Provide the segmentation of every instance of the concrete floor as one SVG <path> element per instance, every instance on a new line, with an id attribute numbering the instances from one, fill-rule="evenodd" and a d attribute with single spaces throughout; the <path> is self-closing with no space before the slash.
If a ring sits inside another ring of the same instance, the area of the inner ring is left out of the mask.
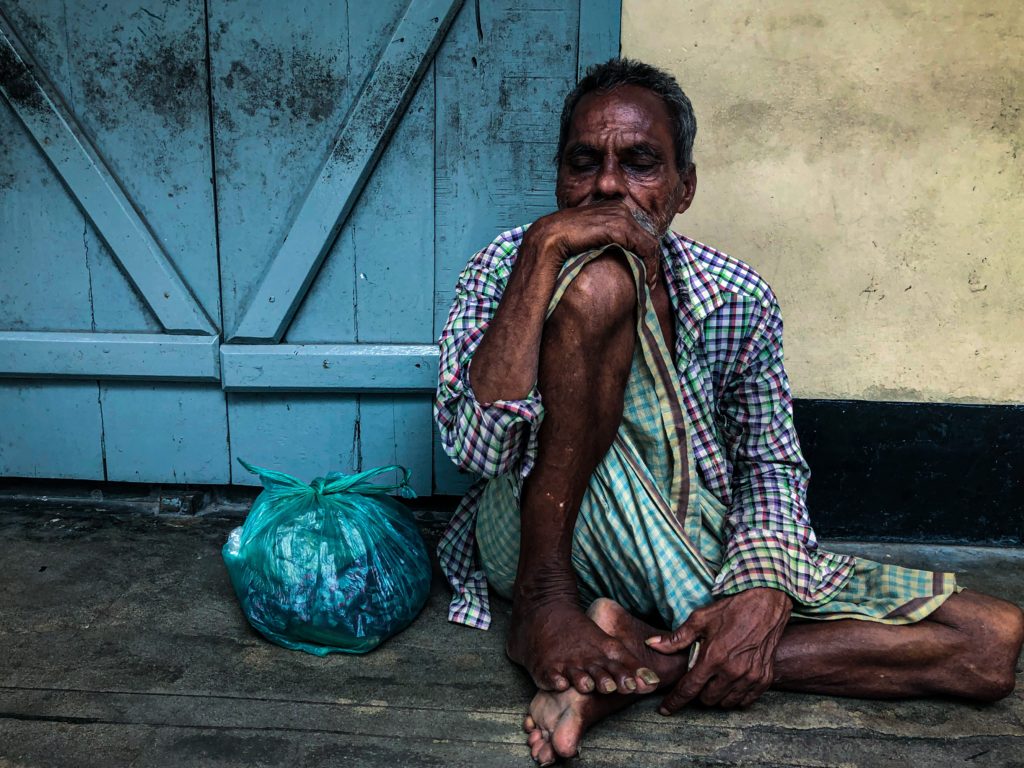
<path id="1" fill-rule="evenodd" d="M 0 505 L 0 766 L 350 766 L 530 766 L 519 724 L 532 687 L 500 650 L 509 607 L 499 603 L 494 629 L 483 633 L 446 622 L 447 588 L 438 575 L 427 608 L 411 628 L 369 655 L 316 657 L 279 648 L 261 639 L 247 624 L 237 606 L 220 557 L 220 547 L 237 519 L 93 513 L 35 504 Z M 1024 766 L 1024 682 L 1018 670 L 1018 691 L 997 705 L 975 706 L 936 700 L 884 703 L 770 693 L 748 711 L 728 713 L 695 708 L 666 721 L 649 699 L 593 729 L 577 766 Z M 963 584 L 1024 603 L 1024 550 L 832 543 L 835 548 L 926 567 L 943 563 L 961 572 Z"/>

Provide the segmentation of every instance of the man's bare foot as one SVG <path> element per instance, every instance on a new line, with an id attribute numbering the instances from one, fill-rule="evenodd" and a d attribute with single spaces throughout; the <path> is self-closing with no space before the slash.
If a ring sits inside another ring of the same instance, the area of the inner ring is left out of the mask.
<path id="1" fill-rule="evenodd" d="M 570 689 L 559 692 L 539 691 L 529 706 L 529 712 L 523 723 L 533 759 L 542 765 L 549 765 L 560 757 L 571 757 L 577 753 L 580 741 L 587 728 L 610 714 L 639 700 L 637 696 L 616 694 L 597 696 Z M 654 652 L 645 645 L 644 640 L 660 631 L 633 616 L 612 600 L 602 598 L 595 601 L 587 612 L 591 621 L 608 635 L 616 638 L 643 663 L 656 672 L 662 682 L 662 686 L 671 685 L 685 671 L 687 655 L 665 655 Z"/>
<path id="2" fill-rule="evenodd" d="M 537 686 L 543 690 L 564 691 L 572 687 L 580 693 L 648 693 L 655 690 L 659 680 L 649 664 L 645 664 L 618 639 L 610 635 L 584 613 L 571 598 L 539 602 L 519 600 L 514 604 L 506 646 L 508 656 L 527 670 Z"/>

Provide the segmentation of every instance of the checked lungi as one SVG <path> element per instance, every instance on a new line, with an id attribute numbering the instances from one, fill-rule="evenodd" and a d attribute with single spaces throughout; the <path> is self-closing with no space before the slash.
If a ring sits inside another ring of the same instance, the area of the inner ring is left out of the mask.
<path id="1" fill-rule="evenodd" d="M 681 389 L 646 284 L 643 260 L 625 251 L 637 288 L 637 341 L 625 395 L 622 421 L 611 447 L 591 477 L 576 520 L 571 557 L 582 602 L 588 604 L 599 597 L 612 598 L 634 615 L 673 629 L 685 621 L 692 611 L 712 601 L 711 591 L 724 555 L 725 506 L 704 488 L 696 470 Z M 909 624 L 927 617 L 958 589 L 954 574 L 920 570 L 855 558 L 852 572 L 842 588 L 822 600 L 794 603 L 793 616 L 806 619 L 860 619 L 892 624 Z M 503 476 L 490 480 L 483 492 L 476 523 L 477 545 L 488 581 L 499 594 L 510 598 L 517 569 L 520 537 L 518 500 L 511 479 Z M 570 283 L 588 263 L 608 249 L 603 249 L 578 256 L 564 265 L 548 311 L 549 317 Z"/>

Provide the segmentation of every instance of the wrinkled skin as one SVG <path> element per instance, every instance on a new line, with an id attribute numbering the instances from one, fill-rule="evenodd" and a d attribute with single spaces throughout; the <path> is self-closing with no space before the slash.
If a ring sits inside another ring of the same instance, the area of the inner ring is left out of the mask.
<path id="1" fill-rule="evenodd" d="M 673 714 L 693 700 L 698 698 L 704 705 L 728 708 L 749 706 L 774 683 L 774 657 L 791 613 L 792 602 L 788 596 L 776 590 L 757 588 L 726 597 L 696 611 L 681 625 L 670 633 L 653 637 L 647 641 L 651 648 L 662 653 L 670 654 L 682 652 L 699 639 L 700 649 L 695 664 L 664 699 L 659 710 L 663 714 Z"/>

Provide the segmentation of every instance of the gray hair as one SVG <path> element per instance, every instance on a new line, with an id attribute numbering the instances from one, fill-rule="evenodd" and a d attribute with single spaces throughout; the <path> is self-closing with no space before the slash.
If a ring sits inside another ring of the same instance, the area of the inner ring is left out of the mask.
<path id="1" fill-rule="evenodd" d="M 642 62 L 626 58 L 613 58 L 603 63 L 590 66 L 584 77 L 566 97 L 561 115 L 558 145 L 555 160 L 560 163 L 565 147 L 574 110 L 583 96 L 592 92 L 607 93 L 622 85 L 634 85 L 648 89 L 660 97 L 668 109 L 671 119 L 677 169 L 684 172 L 692 162 L 692 151 L 697 128 L 691 102 L 671 74 Z"/>

